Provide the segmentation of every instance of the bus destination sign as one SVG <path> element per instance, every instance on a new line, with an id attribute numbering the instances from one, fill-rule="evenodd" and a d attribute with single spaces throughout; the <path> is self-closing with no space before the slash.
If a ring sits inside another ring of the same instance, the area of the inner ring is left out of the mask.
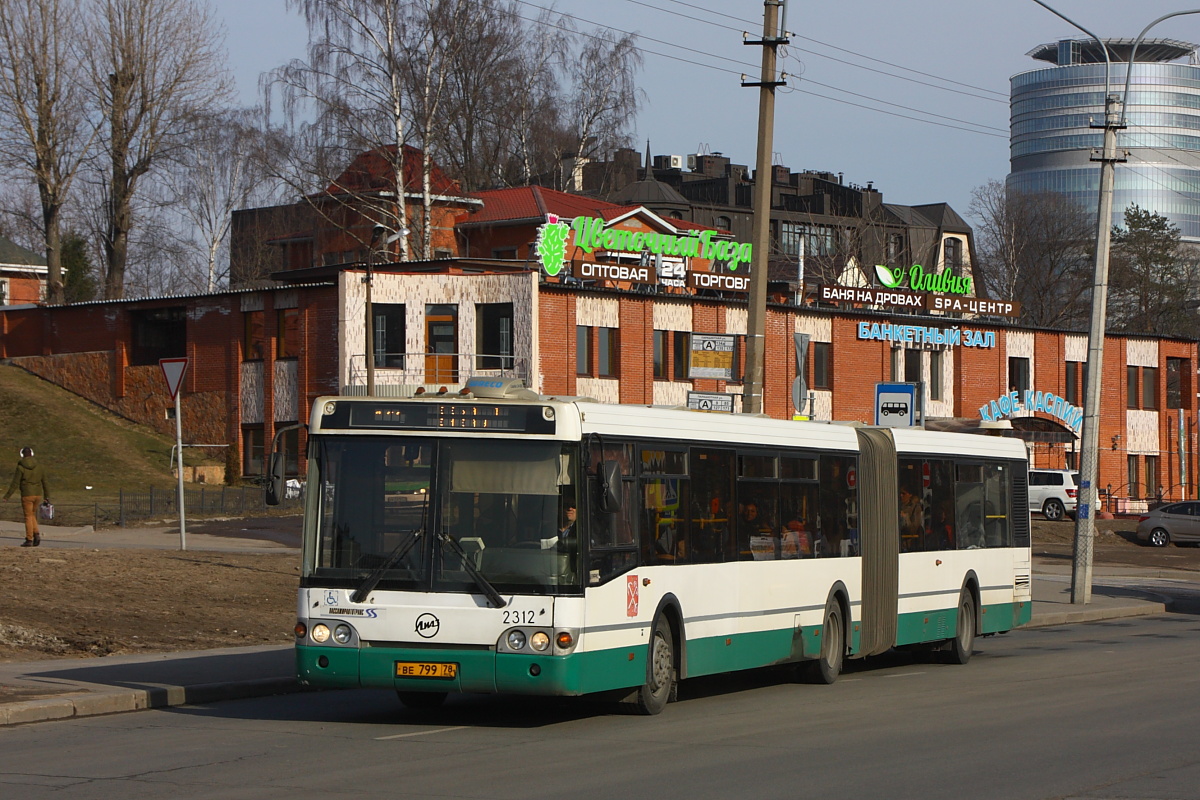
<path id="1" fill-rule="evenodd" d="M 338 412 L 349 406 L 348 418 L 335 411 L 333 418 L 323 421 L 323 428 L 341 428 L 395 430 L 470 430 L 542 434 L 555 434 L 554 418 L 546 419 L 541 406 L 524 406 L 483 403 L 468 403 L 390 402 L 386 403 L 338 403 Z"/>

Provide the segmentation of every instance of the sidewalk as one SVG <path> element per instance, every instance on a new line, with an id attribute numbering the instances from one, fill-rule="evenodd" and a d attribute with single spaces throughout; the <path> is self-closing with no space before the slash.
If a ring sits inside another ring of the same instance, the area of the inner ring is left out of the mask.
<path id="1" fill-rule="evenodd" d="M 39 523 L 43 548 L 97 548 L 180 549 L 180 538 L 177 525 L 94 529 L 90 525 L 79 527 L 62 527 Z M 299 553 L 299 550 L 263 538 L 223 536 L 200 533 L 211 521 L 197 520 L 189 523 L 184 536 L 187 550 L 219 552 L 278 553 Z M 25 540 L 23 523 L 0 520 L 0 547 L 19 545 Z"/>
<path id="2" fill-rule="evenodd" d="M 295 680 L 293 647 L 286 645 L 88 659 L 62 659 L 0 664 L 0 725 L 15 724 L 287 693 L 304 690 Z M 1117 586 L 1105 586 L 1102 573 L 1095 576 L 1091 604 L 1070 604 L 1070 571 L 1040 566 L 1033 582 L 1033 619 L 1028 628 L 1163 613 L 1169 605 L 1167 598 Z M 93 531 L 90 526 L 76 529 L 43 527 L 43 547 L 143 547 L 178 549 L 178 530 L 171 528 L 134 528 Z M 187 534 L 188 549 L 251 552 L 288 552 L 290 548 L 263 540 Z M 17 543 L 24 537 L 20 525 L 0 521 L 0 546 Z"/>

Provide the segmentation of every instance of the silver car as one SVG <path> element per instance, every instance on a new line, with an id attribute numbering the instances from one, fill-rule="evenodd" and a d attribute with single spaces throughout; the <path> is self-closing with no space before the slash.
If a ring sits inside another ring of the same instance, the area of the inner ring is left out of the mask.
<path id="1" fill-rule="evenodd" d="M 1188 501 L 1167 504 L 1153 510 L 1145 516 L 1140 517 L 1136 532 L 1137 537 L 1155 547 L 1164 547 L 1171 541 L 1177 545 L 1200 542 L 1200 502 Z"/>

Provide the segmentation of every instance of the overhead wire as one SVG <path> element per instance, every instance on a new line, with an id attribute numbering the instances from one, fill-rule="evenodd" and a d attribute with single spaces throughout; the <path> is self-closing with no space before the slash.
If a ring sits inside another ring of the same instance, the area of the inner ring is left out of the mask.
<path id="1" fill-rule="evenodd" d="M 988 132 L 1001 129 L 898 104 L 845 90 L 838 87 L 807 80 L 811 83 L 838 92 L 932 117 L 949 120 L 959 124 L 948 124 L 889 111 L 813 92 L 795 88 L 791 90 L 819 98 L 875 112 L 932 125 L 995 137 L 1008 135 Z M 667 46 L 709 57 L 716 57 L 753 71 L 757 65 L 628 31 L 542 6 L 527 0 L 513 0 L 520 4 L 557 14 L 562 17 Z M 727 68 L 649 49 L 639 45 L 635 47 L 640 52 L 745 78 L 746 73 L 739 73 Z M 519 18 L 527 22 L 548 26 L 572 35 L 603 41 L 603 37 L 576 30 L 570 27 L 541 19 L 533 19 L 517 14 Z"/>

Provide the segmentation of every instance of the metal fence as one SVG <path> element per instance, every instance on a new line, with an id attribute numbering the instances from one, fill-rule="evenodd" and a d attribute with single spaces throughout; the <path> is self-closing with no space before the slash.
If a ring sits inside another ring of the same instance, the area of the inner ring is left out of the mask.
<path id="1" fill-rule="evenodd" d="M 178 518 L 177 490 L 151 487 L 146 491 L 137 492 L 121 490 L 115 503 L 111 500 L 91 503 L 54 503 L 55 517 L 46 524 L 68 527 L 91 525 L 97 528 L 119 526 L 156 519 L 172 520 Z M 213 486 L 185 490 L 185 512 L 188 519 L 225 516 L 238 517 L 301 510 L 303 505 L 303 492 L 293 485 L 279 506 L 269 506 L 265 504 L 263 487 L 250 485 L 237 487 Z M 6 509 L 5 517 L 20 521 L 20 504 L 12 504 L 8 508 L 15 506 L 16 516 Z"/>

